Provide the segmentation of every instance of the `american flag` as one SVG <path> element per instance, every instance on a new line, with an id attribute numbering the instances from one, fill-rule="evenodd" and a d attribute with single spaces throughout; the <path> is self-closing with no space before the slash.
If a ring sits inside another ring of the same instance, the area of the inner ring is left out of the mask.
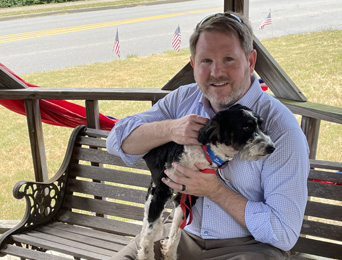
<path id="1" fill-rule="evenodd" d="M 114 43 L 113 48 L 112 52 L 113 51 L 120 59 L 120 46 L 119 42 L 118 29 L 117 29 Z"/>
<path id="2" fill-rule="evenodd" d="M 269 16 L 267 16 L 258 28 L 258 30 L 262 30 L 266 25 L 270 25 L 272 24 L 271 13 L 270 11 L 268 15 Z"/>
<path id="3" fill-rule="evenodd" d="M 178 52 L 179 52 L 180 48 L 181 40 L 181 35 L 180 26 L 178 25 L 177 29 L 175 31 L 171 44 L 174 49 Z"/>

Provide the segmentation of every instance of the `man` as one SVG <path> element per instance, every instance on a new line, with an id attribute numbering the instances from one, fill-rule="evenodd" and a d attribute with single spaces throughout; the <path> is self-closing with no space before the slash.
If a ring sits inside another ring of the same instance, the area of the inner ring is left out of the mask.
<path id="1" fill-rule="evenodd" d="M 162 180 L 176 192 L 181 192 L 183 184 L 186 188 L 186 193 L 200 197 L 193 209 L 193 222 L 182 230 L 181 240 L 178 249 L 179 260 L 197 259 L 288 259 L 287 251 L 293 247 L 298 238 L 306 205 L 307 193 L 306 183 L 309 170 L 308 149 L 306 139 L 292 113 L 277 100 L 261 90 L 260 84 L 253 72 L 257 55 L 253 47 L 253 33 L 246 19 L 234 13 L 226 13 L 209 16 L 198 24 L 190 40 L 191 62 L 194 72 L 196 83 L 180 87 L 161 100 L 148 111 L 120 120 L 112 130 L 107 141 L 107 148 L 110 153 L 119 153 L 127 164 L 132 164 L 153 148 L 171 141 L 181 144 L 199 144 L 197 137 L 199 129 L 205 125 L 214 114 L 237 103 L 249 107 L 264 119 L 263 128 L 268 132 L 277 149 L 270 155 L 260 161 L 242 161 L 237 154 L 223 171 L 224 180 L 215 175 L 201 173 L 202 165 L 195 165 L 200 170 L 196 171 L 175 164 L 174 167 L 185 176 L 175 175 L 166 171 L 169 180 Z M 135 259 L 138 242 L 138 237 L 114 257 L 116 259 Z M 156 256 L 158 253 L 158 243 L 156 243 Z"/>

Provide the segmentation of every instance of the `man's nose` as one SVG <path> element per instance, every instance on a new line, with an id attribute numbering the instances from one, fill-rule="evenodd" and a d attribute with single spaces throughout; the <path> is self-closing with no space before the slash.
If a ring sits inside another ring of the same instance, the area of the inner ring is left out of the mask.
<path id="1" fill-rule="evenodd" d="M 223 64 L 221 64 L 218 62 L 213 62 L 211 69 L 211 76 L 215 78 L 218 78 L 224 75 L 224 71 Z"/>

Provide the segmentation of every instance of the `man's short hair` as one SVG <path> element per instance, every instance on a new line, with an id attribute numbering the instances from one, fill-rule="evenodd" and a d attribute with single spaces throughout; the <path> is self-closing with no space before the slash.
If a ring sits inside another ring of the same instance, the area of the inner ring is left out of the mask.
<path id="1" fill-rule="evenodd" d="M 206 17 L 199 23 L 197 25 L 193 33 L 190 38 L 190 49 L 191 55 L 194 60 L 196 52 L 196 46 L 201 33 L 206 31 L 215 32 L 220 32 L 229 35 L 235 34 L 238 36 L 241 46 L 244 51 L 247 59 L 250 53 L 253 49 L 253 32 L 248 20 L 241 15 L 236 13 L 230 12 L 226 12 L 224 13 L 219 13 Z"/>

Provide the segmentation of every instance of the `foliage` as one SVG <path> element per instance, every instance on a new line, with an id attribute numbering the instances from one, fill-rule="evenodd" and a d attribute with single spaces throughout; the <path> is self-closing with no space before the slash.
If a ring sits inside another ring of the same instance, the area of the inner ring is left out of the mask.
<path id="1" fill-rule="evenodd" d="M 77 0 L 0 0 L 0 8 L 9 7 L 26 6 L 40 4 L 60 3 L 65 2 L 70 2 L 79 1 Z"/>

